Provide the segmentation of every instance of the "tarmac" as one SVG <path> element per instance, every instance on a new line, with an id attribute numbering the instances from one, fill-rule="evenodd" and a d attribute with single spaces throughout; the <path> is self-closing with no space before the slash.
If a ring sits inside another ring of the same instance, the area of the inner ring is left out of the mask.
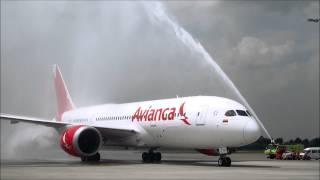
<path id="1" fill-rule="evenodd" d="M 103 158 L 101 162 L 88 164 L 82 163 L 77 158 L 49 159 L 35 159 L 1 160 L 1 180 L 52 180 L 71 179 L 84 180 L 99 179 L 103 180 L 110 179 L 118 180 L 123 179 L 150 180 L 148 179 L 179 180 L 191 180 L 202 179 L 207 180 L 211 179 L 244 180 L 251 180 L 268 179 L 272 180 L 279 179 L 302 180 L 309 179 L 307 180 L 319 179 L 319 169 L 320 161 L 314 160 L 309 161 L 297 160 L 269 160 L 261 153 L 235 153 L 231 155 L 232 163 L 232 167 L 219 167 L 217 164 L 217 157 L 207 156 L 195 153 L 162 152 L 163 160 L 161 163 L 153 164 L 143 164 L 140 159 L 141 157 L 141 152 L 135 151 L 105 151 L 101 153 Z"/>

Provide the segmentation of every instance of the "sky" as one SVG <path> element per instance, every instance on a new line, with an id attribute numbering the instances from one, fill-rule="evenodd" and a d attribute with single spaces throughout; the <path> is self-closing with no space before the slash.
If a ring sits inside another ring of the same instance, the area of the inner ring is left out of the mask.
<path id="1" fill-rule="evenodd" d="M 52 64 L 59 65 L 73 100 L 77 107 L 81 107 L 106 103 L 119 103 L 186 96 L 206 95 L 211 96 L 222 96 L 239 101 L 233 90 L 225 83 L 218 72 L 196 51 L 186 45 L 169 25 L 156 18 L 155 14 L 159 13 L 159 2 L 127 1 L 120 2 L 106 1 L 84 1 L 76 2 L 66 1 L 50 2 L 38 1 L 1 1 L 1 113 L 7 113 L 51 119 L 55 116 L 56 103 L 52 77 Z M 259 117 L 272 137 L 282 137 L 286 140 L 293 138 L 313 138 L 319 135 L 319 23 L 308 22 L 307 19 L 319 17 L 319 1 L 289 1 L 165 1 L 160 3 L 165 9 L 165 13 L 193 37 L 221 67 L 237 87 Z M 0 148 L 5 152 L 9 152 L 12 147 L 50 147 L 48 141 L 52 141 L 54 132 L 49 128 L 23 124 L 13 125 L 1 122 L 1 145 L 6 144 L 7 148 Z"/>

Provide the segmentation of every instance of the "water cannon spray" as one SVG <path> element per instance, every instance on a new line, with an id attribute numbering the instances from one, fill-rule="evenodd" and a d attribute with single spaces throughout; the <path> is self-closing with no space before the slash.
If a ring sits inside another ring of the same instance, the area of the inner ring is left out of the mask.
<path id="1" fill-rule="evenodd" d="M 271 139 L 271 144 L 276 144 L 274 139 Z"/>
<path id="2" fill-rule="evenodd" d="M 165 8 L 161 2 L 155 2 L 157 3 L 149 4 L 144 4 L 145 6 L 146 11 L 147 11 L 154 21 L 166 24 L 168 26 L 172 29 L 176 36 L 184 45 L 190 49 L 190 51 L 197 53 L 203 57 L 202 59 L 206 61 L 213 69 L 216 73 L 220 75 L 223 81 L 233 90 L 236 95 L 244 104 L 252 114 L 255 119 L 266 134 L 271 141 L 271 142 L 275 142 L 271 136 L 262 123 L 254 111 L 246 100 L 234 84 L 226 74 L 216 62 L 198 41 L 193 38 L 190 33 L 189 33 L 169 16 Z M 150 5 L 155 6 L 151 8 L 150 7 Z M 154 10 L 150 12 L 150 9 Z"/>

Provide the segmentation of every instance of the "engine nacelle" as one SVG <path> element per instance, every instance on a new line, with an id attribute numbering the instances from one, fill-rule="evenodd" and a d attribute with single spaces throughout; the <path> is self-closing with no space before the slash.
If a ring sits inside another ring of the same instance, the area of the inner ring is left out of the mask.
<path id="1" fill-rule="evenodd" d="M 68 128 L 61 134 L 60 139 L 60 144 L 63 150 L 69 154 L 75 156 L 91 156 L 97 153 L 97 152 L 100 148 L 102 144 L 102 137 L 100 133 L 96 128 L 88 126 L 80 125 L 76 125 Z"/>

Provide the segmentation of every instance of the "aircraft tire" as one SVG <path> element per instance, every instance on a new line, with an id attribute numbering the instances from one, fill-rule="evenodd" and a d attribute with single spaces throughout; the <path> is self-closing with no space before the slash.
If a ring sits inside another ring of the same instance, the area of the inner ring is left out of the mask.
<path id="1" fill-rule="evenodd" d="M 148 153 L 149 159 L 150 164 L 151 163 L 155 161 L 155 153 L 151 152 Z"/>
<path id="2" fill-rule="evenodd" d="M 82 156 L 81 159 L 82 162 L 87 162 L 88 157 L 84 156 Z"/>
<path id="3" fill-rule="evenodd" d="M 155 152 L 157 153 L 151 152 L 143 152 L 142 155 L 142 162 L 145 163 L 161 162 L 162 156 L 160 152 Z"/>
<path id="4" fill-rule="evenodd" d="M 100 160 L 100 153 L 97 153 L 91 156 L 82 156 L 81 159 L 82 162 L 99 162 Z"/>
<path id="5" fill-rule="evenodd" d="M 142 161 L 145 163 L 149 162 L 149 153 L 145 152 L 143 152 L 142 155 Z"/>
<path id="6" fill-rule="evenodd" d="M 229 167 L 231 166 L 231 158 L 230 157 L 226 157 L 225 159 L 226 163 L 226 166 Z"/>
<path id="7" fill-rule="evenodd" d="M 162 156 L 160 152 L 156 152 L 154 156 L 154 161 L 157 162 L 161 162 Z"/>
<path id="8" fill-rule="evenodd" d="M 218 165 L 222 167 L 230 167 L 231 165 L 231 158 L 227 157 L 221 157 L 223 158 L 219 158 L 218 161 Z"/>
<path id="9" fill-rule="evenodd" d="M 93 161 L 95 162 L 99 162 L 101 157 L 100 154 L 101 153 L 96 153 L 93 157 Z"/>
<path id="10" fill-rule="evenodd" d="M 224 158 L 219 158 L 218 161 L 218 165 L 220 166 L 224 166 L 225 162 L 224 163 Z"/>

